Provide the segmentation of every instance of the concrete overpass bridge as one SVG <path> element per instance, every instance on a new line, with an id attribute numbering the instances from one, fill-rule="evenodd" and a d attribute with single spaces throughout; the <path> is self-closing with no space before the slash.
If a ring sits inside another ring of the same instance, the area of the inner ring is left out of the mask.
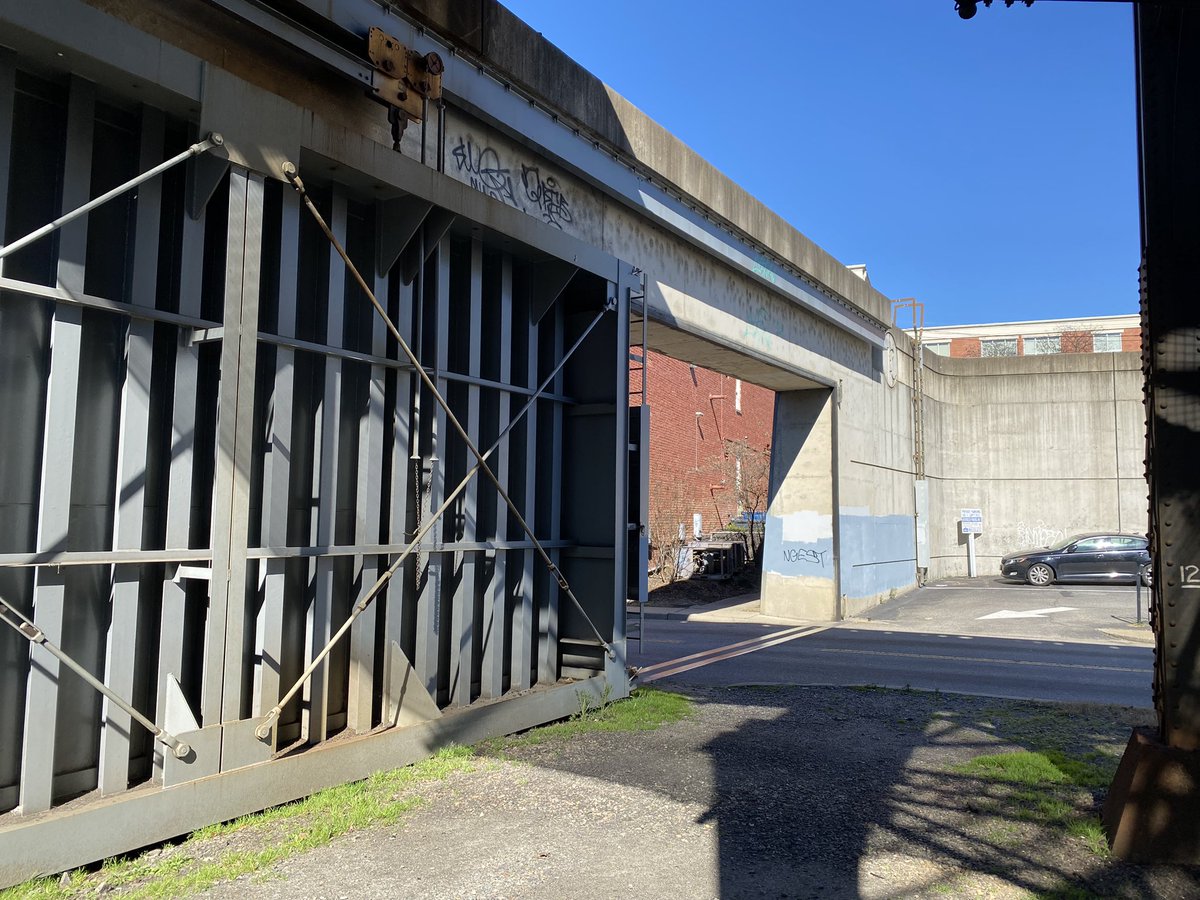
<path id="1" fill-rule="evenodd" d="M 21 424 L 0 434 L 0 772 L 0 884 L 98 859 L 419 758 L 437 747 L 528 727 L 577 709 L 579 692 L 625 694 L 625 602 L 644 588 L 644 495 L 638 489 L 644 410 L 629 405 L 629 347 L 643 338 L 652 349 L 778 390 L 764 570 L 764 607 L 775 615 L 837 619 L 914 585 L 928 516 L 914 487 L 913 368 L 907 338 L 889 330 L 890 302 L 497 4 L 384 3 L 373 0 L 0 0 L 0 231 L 6 243 L 0 276 L 0 417 Z M 167 160 L 166 171 L 25 247 L 17 239 Z M 485 479 L 457 488 L 476 462 L 456 423 L 494 469 L 512 508 Z M 291 165 L 344 258 L 285 174 Z M 945 409 L 975 402 L 945 389 Z"/>

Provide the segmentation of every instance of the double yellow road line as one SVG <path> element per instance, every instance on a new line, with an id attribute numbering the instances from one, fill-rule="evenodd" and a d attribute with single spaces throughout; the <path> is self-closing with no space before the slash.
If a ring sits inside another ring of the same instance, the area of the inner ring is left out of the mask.
<path id="1" fill-rule="evenodd" d="M 701 667 L 751 653 L 824 631 L 833 625 L 812 625 L 795 627 L 769 633 L 760 637 L 708 650 L 638 669 L 636 676 L 637 683 L 644 684 Z"/>

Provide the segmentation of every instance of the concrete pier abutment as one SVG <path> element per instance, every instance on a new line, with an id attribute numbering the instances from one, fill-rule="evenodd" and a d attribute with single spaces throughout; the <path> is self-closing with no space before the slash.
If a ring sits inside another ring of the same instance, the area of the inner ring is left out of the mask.
<path id="1" fill-rule="evenodd" d="M 842 617 L 838 591 L 835 426 L 834 391 L 828 387 L 779 393 L 776 400 L 771 477 L 763 550 L 762 605 L 764 614 L 786 618 L 832 620 Z"/>

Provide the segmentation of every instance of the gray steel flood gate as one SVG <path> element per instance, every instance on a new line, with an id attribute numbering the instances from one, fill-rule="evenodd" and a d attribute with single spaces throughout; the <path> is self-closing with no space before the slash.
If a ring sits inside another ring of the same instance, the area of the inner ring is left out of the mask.
<path id="1" fill-rule="evenodd" d="M 579 600 L 572 606 L 491 484 L 475 479 L 458 495 L 414 555 L 282 711 L 267 743 L 253 731 L 475 461 L 293 189 L 272 177 L 212 160 L 178 166 L 0 261 L 0 597 L 119 697 L 191 747 L 180 761 L 121 708 L 13 629 L 0 628 L 0 884 L 131 848 L 422 755 L 447 740 L 473 739 L 563 715 L 577 704 L 575 690 L 625 692 L 624 629 L 627 548 L 641 518 L 628 488 L 628 334 L 635 275 L 624 263 L 579 269 L 530 243 L 517 242 L 398 186 L 383 200 L 304 168 L 299 165 L 318 208 L 477 447 L 498 446 L 488 461 Z M 151 106 L 133 104 L 77 77 L 36 75 L 0 53 L 0 232 L 6 244 L 143 172 L 196 141 L 193 126 Z"/>

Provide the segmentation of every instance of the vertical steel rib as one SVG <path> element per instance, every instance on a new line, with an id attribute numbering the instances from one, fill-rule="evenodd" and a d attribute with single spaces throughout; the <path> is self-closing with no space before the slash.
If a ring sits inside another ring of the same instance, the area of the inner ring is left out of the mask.
<path id="1" fill-rule="evenodd" d="M 50 330 L 50 364 L 47 376 L 37 521 L 37 551 L 57 551 L 69 546 L 72 482 L 64 474 L 74 471 L 76 446 L 72 435 L 77 417 L 83 325 L 83 309 L 60 303 L 54 307 Z M 59 662 L 44 647 L 32 646 L 29 673 L 26 683 L 25 727 L 22 736 L 20 804 L 23 813 L 43 812 L 53 803 L 58 711 L 60 707 Z M 86 199 L 90 190 L 95 110 L 95 85 L 72 76 L 67 103 L 67 123 L 62 196 L 64 206 Z M 36 571 L 32 614 L 37 627 L 57 643 L 64 640 L 66 579 L 61 570 L 42 567 Z M 59 287 L 72 292 L 84 292 L 88 221 L 77 221 L 61 234 L 56 279 Z"/>
<path id="2" fill-rule="evenodd" d="M 481 468 L 483 461 L 495 451 L 508 434 L 532 407 L 556 377 L 561 369 L 606 313 L 612 310 L 610 305 L 601 310 L 521 409 L 478 461 L 444 500 L 437 510 L 424 521 L 412 540 L 355 606 L 350 615 L 322 651 L 309 665 L 289 690 L 266 715 L 265 721 L 256 728 L 256 735 L 264 740 L 269 736 L 272 723 L 309 678 L 332 648 L 390 580 Z"/>
<path id="3" fill-rule="evenodd" d="M 299 192 L 306 206 L 345 263 L 348 269 L 377 312 L 384 320 L 393 336 L 439 405 L 445 410 L 446 416 L 470 452 L 478 461 L 478 468 L 491 482 L 533 544 L 560 588 L 564 591 L 584 618 L 610 658 L 614 658 L 612 648 L 604 639 L 573 592 L 568 582 L 534 533 L 498 478 L 489 466 L 461 423 L 418 360 L 342 246 L 308 196 L 294 165 L 286 163 L 283 173 Z"/>
<path id="4" fill-rule="evenodd" d="M 121 396 L 113 549 L 140 549 L 142 542 L 150 420 L 150 395 L 154 356 L 154 322 L 131 318 L 126 326 L 125 375 Z M 106 638 L 104 681 L 120 694 L 132 696 L 134 692 L 142 566 L 113 566 L 110 600 L 111 615 Z M 132 303 L 154 309 L 156 302 L 161 194 L 160 184 L 148 184 L 138 193 L 134 229 Z M 102 795 L 117 793 L 128 789 L 131 748 L 128 715 L 106 702 L 102 722 L 98 780 Z M 148 105 L 142 109 L 139 156 L 142 165 L 162 156 L 166 116 Z"/>
<path id="5" fill-rule="evenodd" d="M 612 303 L 604 306 L 525 405 L 486 452 L 482 452 L 474 445 L 423 367 L 307 194 L 294 166 L 287 163 L 283 173 L 294 186 L 312 215 L 384 322 L 422 381 L 430 391 L 477 461 L 458 485 L 442 502 L 437 511 L 423 522 L 413 539 L 364 596 L 355 605 L 350 615 L 334 634 L 321 652 L 315 656 L 293 686 L 267 714 L 256 730 L 256 735 L 265 741 L 282 709 L 311 676 L 336 643 L 347 633 L 357 618 L 368 606 L 477 473 L 481 471 L 487 475 L 541 556 L 560 587 L 581 613 L 610 659 L 615 657 L 612 647 L 605 641 L 563 577 L 486 461 L 509 432 L 557 376 L 568 359 L 583 342 L 605 314 L 615 307 Z"/>

